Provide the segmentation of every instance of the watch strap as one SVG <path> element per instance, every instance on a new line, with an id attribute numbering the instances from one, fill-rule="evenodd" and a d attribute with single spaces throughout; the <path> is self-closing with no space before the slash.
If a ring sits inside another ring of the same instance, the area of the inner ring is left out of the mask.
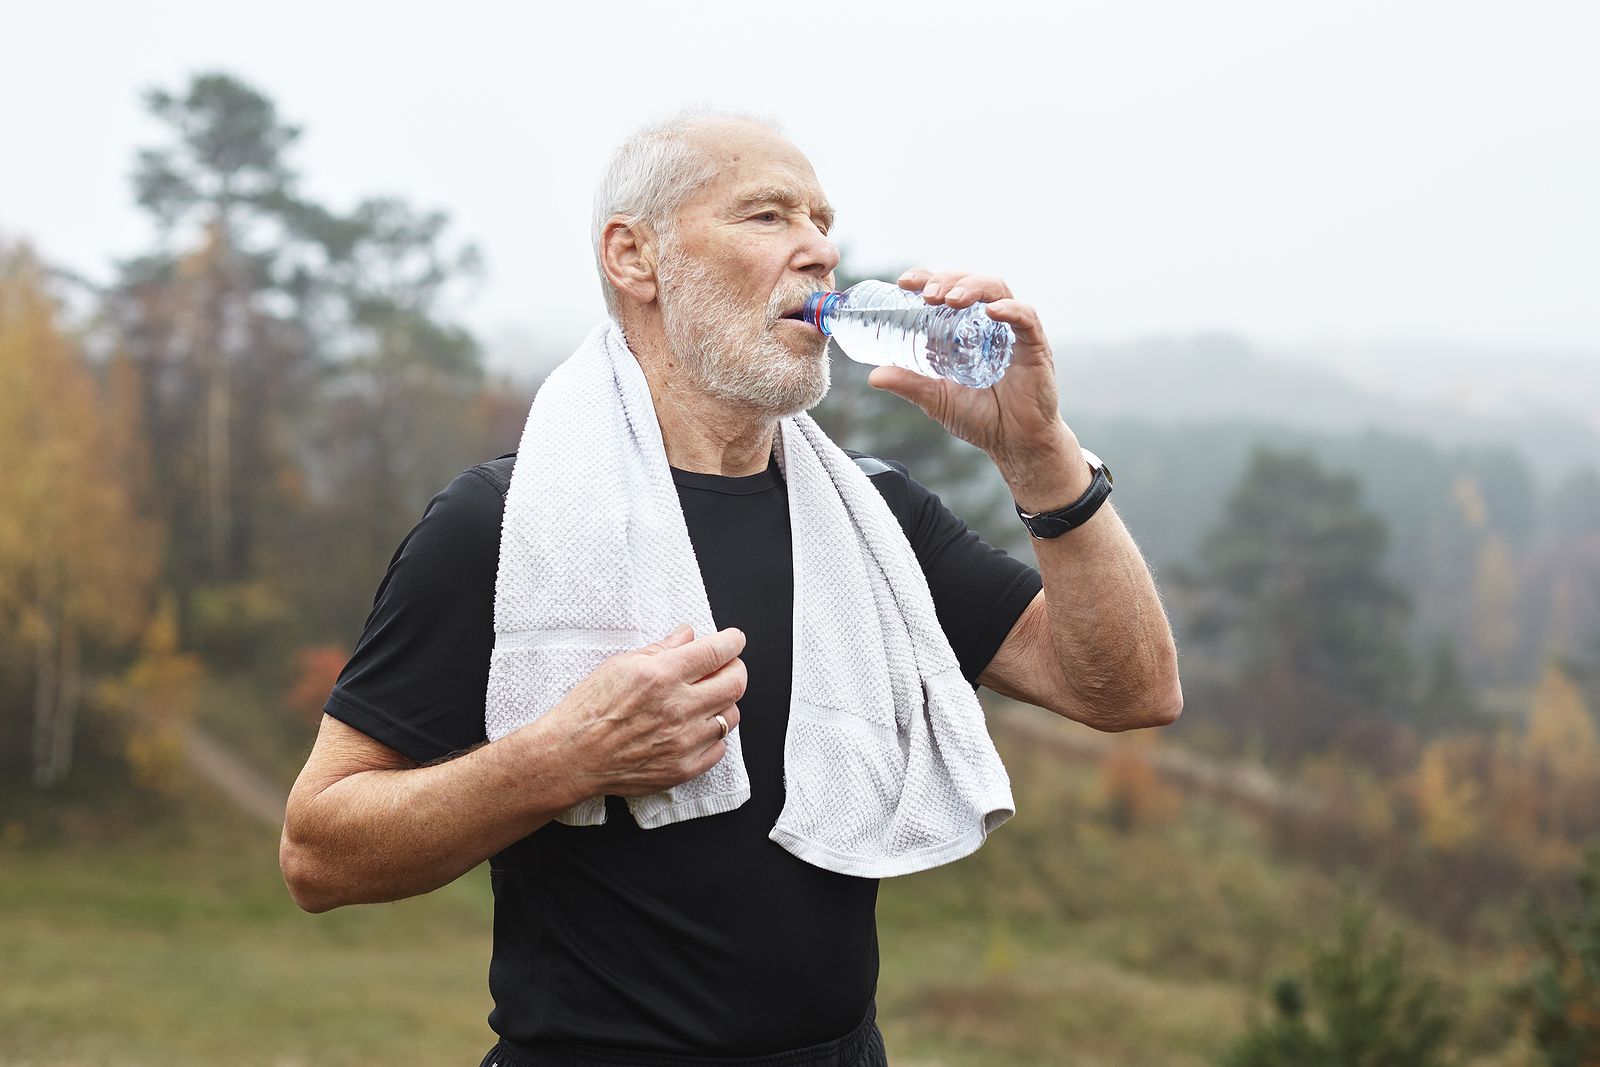
<path id="1" fill-rule="evenodd" d="M 1096 513 L 1112 491 L 1113 485 L 1108 471 L 1104 464 L 1091 464 L 1093 478 L 1089 487 L 1078 499 L 1060 509 L 1032 514 L 1026 513 L 1014 502 L 1018 516 L 1035 539 L 1049 539 L 1057 537 L 1087 522 Z"/>

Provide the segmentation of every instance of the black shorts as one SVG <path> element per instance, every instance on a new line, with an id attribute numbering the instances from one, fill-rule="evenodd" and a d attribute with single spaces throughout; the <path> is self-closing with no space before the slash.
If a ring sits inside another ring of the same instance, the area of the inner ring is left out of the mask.
<path id="1" fill-rule="evenodd" d="M 888 1062 L 882 1036 L 875 1024 L 875 1004 L 855 1029 L 841 1038 L 800 1049 L 755 1057 L 709 1057 L 666 1055 L 580 1046 L 564 1046 L 531 1054 L 526 1051 L 514 1053 L 499 1043 L 485 1055 L 479 1067 L 887 1067 Z"/>

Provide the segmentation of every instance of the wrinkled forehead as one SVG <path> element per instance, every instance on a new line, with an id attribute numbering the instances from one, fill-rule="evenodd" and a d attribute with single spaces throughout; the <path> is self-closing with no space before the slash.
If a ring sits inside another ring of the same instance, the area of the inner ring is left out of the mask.
<path id="1" fill-rule="evenodd" d="M 701 149 L 715 164 L 715 175 L 690 198 L 684 207 L 724 207 L 772 192 L 786 192 L 788 199 L 801 200 L 815 208 L 826 207 L 826 196 L 808 159 L 794 144 L 775 131 L 755 123 L 725 121 L 707 125 L 695 135 Z"/>

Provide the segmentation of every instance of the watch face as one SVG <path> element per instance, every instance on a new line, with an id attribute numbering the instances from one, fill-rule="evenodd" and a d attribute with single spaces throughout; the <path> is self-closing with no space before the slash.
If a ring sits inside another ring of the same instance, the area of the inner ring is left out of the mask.
<path id="1" fill-rule="evenodd" d="M 1108 482 L 1114 482 L 1110 470 L 1096 454 L 1087 448 L 1080 446 L 1082 454 L 1085 459 L 1092 468 L 1098 471 L 1103 470 L 1106 476 Z"/>

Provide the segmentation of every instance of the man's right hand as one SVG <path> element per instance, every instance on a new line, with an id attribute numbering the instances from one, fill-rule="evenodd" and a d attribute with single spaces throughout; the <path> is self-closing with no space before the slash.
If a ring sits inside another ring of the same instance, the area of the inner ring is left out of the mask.
<path id="1" fill-rule="evenodd" d="M 686 623 L 665 638 L 637 650 L 612 656 L 576 685 L 544 719 L 543 726 L 556 728 L 569 743 L 575 758 L 571 768 L 584 797 L 607 795 L 634 797 L 659 792 L 702 774 L 720 761 L 727 748 L 716 715 L 722 714 L 731 730 L 740 723 L 737 704 L 747 688 L 747 670 L 739 657 L 746 640 L 742 631 L 731 627 L 697 640 Z"/>
<path id="2" fill-rule="evenodd" d="M 696 641 L 686 625 L 657 643 L 607 659 L 546 715 L 494 743 L 481 745 L 446 762 L 417 767 L 411 759 L 325 713 L 315 746 L 289 797 L 279 860 L 292 896 L 307 911 L 323 911 L 349 903 L 395 900 L 442 886 L 589 797 L 602 795 L 643 796 L 680 784 L 712 767 L 726 751 L 717 713 L 735 728 L 748 676 L 739 655 L 746 643 L 743 632 L 729 628 Z"/>

